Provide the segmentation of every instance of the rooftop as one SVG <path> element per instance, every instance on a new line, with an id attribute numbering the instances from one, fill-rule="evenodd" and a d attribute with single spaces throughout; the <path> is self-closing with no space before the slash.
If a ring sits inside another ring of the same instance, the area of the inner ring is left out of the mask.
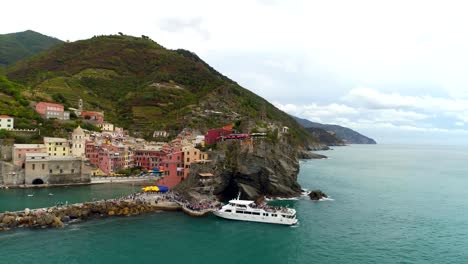
<path id="1" fill-rule="evenodd" d="M 13 118 L 11 116 L 5 115 L 0 115 L 0 118 Z"/>
<path id="2" fill-rule="evenodd" d="M 45 148 L 47 147 L 43 144 L 14 144 L 14 148 L 17 149 L 23 149 L 40 148 Z"/>
<path id="3" fill-rule="evenodd" d="M 63 138 L 48 137 L 44 137 L 44 142 L 52 142 L 50 143 L 57 142 L 67 142 L 67 139 Z"/>

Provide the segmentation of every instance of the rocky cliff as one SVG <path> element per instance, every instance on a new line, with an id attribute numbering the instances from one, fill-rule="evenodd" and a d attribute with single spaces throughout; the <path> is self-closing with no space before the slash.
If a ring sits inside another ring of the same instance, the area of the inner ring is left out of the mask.
<path id="1" fill-rule="evenodd" d="M 215 161 L 210 164 L 199 164 L 192 167 L 191 172 L 187 180 L 175 188 L 182 193 L 186 193 L 193 197 L 201 194 L 222 196 L 220 198 L 227 199 L 232 198 L 237 196 L 240 191 L 243 199 L 256 199 L 263 196 L 274 197 L 291 197 L 300 195 L 301 191 L 301 187 L 297 182 L 297 177 L 299 170 L 298 151 L 283 139 L 273 142 L 266 140 L 260 140 L 246 141 L 224 142 L 218 146 L 218 150 L 213 154 Z M 206 177 L 200 174 L 208 174 L 214 175 Z"/>

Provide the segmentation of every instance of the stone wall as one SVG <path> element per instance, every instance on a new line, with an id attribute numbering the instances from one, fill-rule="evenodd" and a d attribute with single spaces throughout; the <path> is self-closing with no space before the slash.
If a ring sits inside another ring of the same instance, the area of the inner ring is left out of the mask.
<path id="1" fill-rule="evenodd" d="M 12 149 L 14 141 L 13 140 L 5 139 L 0 139 L 0 160 L 5 161 L 11 161 L 12 159 Z"/>
<path id="2" fill-rule="evenodd" d="M 0 184 L 5 185 L 13 186 L 16 185 L 24 184 L 25 179 L 23 171 L 17 168 L 12 164 L 7 162 L 0 161 Z"/>

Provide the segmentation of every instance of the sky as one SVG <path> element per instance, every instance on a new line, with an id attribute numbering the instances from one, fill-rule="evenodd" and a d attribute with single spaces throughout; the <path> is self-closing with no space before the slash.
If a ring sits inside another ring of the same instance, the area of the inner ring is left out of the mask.
<path id="1" fill-rule="evenodd" d="M 389 1 L 369 0 L 338 1 L 288 0 L 185 1 L 181 0 L 161 1 L 132 0 L 96 1 L 82 0 L 56 1 L 50 0 L 34 1 L 16 0 L 2 2 L 2 13 L 0 17 L 0 33 L 10 33 L 29 29 L 64 40 L 72 41 L 89 38 L 95 35 L 123 33 L 136 36 L 146 35 L 167 48 L 174 49 L 181 48 L 191 50 L 219 71 L 244 87 L 262 96 L 287 113 L 318 122 L 347 126 L 375 139 L 380 143 L 453 144 L 468 144 L 468 23 L 468 1 L 396 0 Z"/>

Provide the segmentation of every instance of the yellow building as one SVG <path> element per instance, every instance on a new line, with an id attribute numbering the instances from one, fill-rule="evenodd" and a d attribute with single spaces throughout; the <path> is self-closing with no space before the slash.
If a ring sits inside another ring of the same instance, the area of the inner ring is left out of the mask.
<path id="1" fill-rule="evenodd" d="M 44 143 L 47 149 L 47 152 L 49 156 L 69 156 L 70 154 L 70 148 L 68 140 L 64 138 L 63 138 L 44 137 Z"/>

